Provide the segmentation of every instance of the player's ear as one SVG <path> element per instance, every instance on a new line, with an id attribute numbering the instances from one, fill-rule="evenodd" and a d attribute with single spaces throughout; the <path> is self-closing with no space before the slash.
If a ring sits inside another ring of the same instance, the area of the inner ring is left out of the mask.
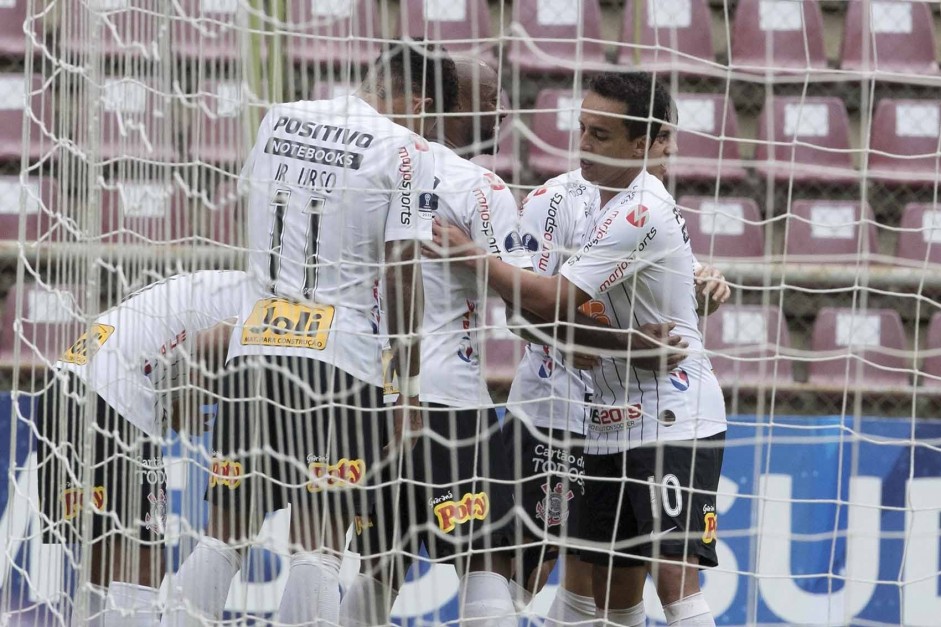
<path id="1" fill-rule="evenodd" d="M 433 98 L 427 97 L 423 98 L 419 97 L 413 97 L 412 102 L 412 114 L 419 115 L 426 111 L 430 111 L 433 102 Z"/>
<path id="2" fill-rule="evenodd" d="M 631 139 L 633 157 L 640 159 L 644 157 L 647 152 L 648 146 L 648 138 L 646 134 L 641 134 L 640 136 L 632 140 Z"/>

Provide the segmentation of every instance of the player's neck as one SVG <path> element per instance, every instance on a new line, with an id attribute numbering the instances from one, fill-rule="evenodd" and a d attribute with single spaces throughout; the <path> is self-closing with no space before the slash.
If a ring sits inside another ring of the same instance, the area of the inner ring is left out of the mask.
<path id="1" fill-rule="evenodd" d="M 604 207 L 620 193 L 624 190 L 628 188 L 641 172 L 641 168 L 631 168 L 623 171 L 617 178 L 606 185 L 599 186 L 601 207 Z"/>

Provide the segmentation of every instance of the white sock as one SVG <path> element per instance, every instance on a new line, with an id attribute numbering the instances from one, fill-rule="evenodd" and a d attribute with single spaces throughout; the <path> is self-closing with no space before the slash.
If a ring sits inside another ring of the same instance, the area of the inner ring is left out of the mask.
<path id="1" fill-rule="evenodd" d="M 696 627 L 715 627 L 715 622 L 704 596 L 701 592 L 664 606 L 664 612 L 669 626 Z"/>
<path id="2" fill-rule="evenodd" d="M 616 610 L 608 609 L 606 616 L 604 611 L 599 608 L 597 610 L 597 617 L 602 620 L 601 625 L 614 625 L 624 627 L 644 627 L 646 624 L 646 615 L 643 600 L 636 605 L 629 608 Z"/>
<path id="3" fill-rule="evenodd" d="M 565 625 L 594 625 L 596 609 L 594 598 L 573 593 L 561 586 L 556 591 L 556 595 L 544 621 L 544 627 L 561 627 Z"/>
<path id="4" fill-rule="evenodd" d="M 533 595 L 516 581 L 511 578 L 508 583 L 511 596 L 517 613 L 523 612 L 528 605 L 532 602 Z"/>
<path id="5" fill-rule="evenodd" d="M 157 627 L 159 623 L 159 589 L 122 582 L 112 582 L 109 586 L 106 601 L 106 607 L 102 623 L 102 627 Z"/>
<path id="6" fill-rule="evenodd" d="M 278 620 L 281 624 L 292 625 L 338 625 L 340 600 L 339 575 L 341 560 L 339 556 L 320 552 L 302 552 L 292 556 L 290 570 L 285 590 L 279 607 Z"/>
<path id="7" fill-rule="evenodd" d="M 84 586 L 84 590 L 77 590 L 75 594 L 70 622 L 70 627 L 103 627 L 104 613 L 106 607 L 106 597 L 108 592 L 106 588 L 89 583 Z M 83 592 L 86 596 L 86 604 L 84 612 L 84 618 L 80 619 L 78 615 L 78 606 L 79 597 Z"/>
<path id="8" fill-rule="evenodd" d="M 504 577 L 496 573 L 485 571 L 468 572 L 463 578 L 459 591 L 460 625 L 467 627 L 517 627 L 518 621 L 507 581 Z"/>
<path id="9" fill-rule="evenodd" d="M 391 621 L 391 607 L 398 596 L 398 592 L 379 580 L 363 573 L 359 573 L 350 587 L 343 596 L 340 604 L 339 623 L 340 627 L 371 627 L 377 625 L 388 625 Z"/>
<path id="10" fill-rule="evenodd" d="M 168 608 L 160 623 L 161 627 L 194 627 L 201 626 L 210 621 L 217 621 L 221 619 L 232 580 L 241 568 L 242 559 L 240 553 L 223 541 L 210 537 L 203 537 L 171 580 Z"/>

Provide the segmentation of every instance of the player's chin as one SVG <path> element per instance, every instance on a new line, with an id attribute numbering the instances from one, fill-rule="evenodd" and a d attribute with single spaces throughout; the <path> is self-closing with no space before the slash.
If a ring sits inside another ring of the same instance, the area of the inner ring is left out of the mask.
<path id="1" fill-rule="evenodd" d="M 662 182 L 666 180 L 669 173 L 667 167 L 664 165 L 655 165 L 650 168 L 650 173 L 657 178 Z"/>

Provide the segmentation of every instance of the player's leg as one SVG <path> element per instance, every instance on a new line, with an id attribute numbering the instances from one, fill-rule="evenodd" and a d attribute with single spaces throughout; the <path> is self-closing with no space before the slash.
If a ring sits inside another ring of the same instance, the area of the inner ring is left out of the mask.
<path id="1" fill-rule="evenodd" d="M 379 474 L 379 452 L 387 418 L 381 388 L 363 382 L 331 365 L 306 359 L 301 360 L 283 359 L 299 377 L 282 378 L 270 397 L 284 399 L 288 407 L 301 410 L 294 413 L 284 412 L 287 462 L 281 476 L 290 491 L 292 514 L 290 539 L 293 551 L 288 579 L 279 610 L 279 621 L 285 624 L 338 623 L 340 607 L 339 572 L 347 530 L 356 515 L 369 512 L 372 493 L 367 488 Z"/>

